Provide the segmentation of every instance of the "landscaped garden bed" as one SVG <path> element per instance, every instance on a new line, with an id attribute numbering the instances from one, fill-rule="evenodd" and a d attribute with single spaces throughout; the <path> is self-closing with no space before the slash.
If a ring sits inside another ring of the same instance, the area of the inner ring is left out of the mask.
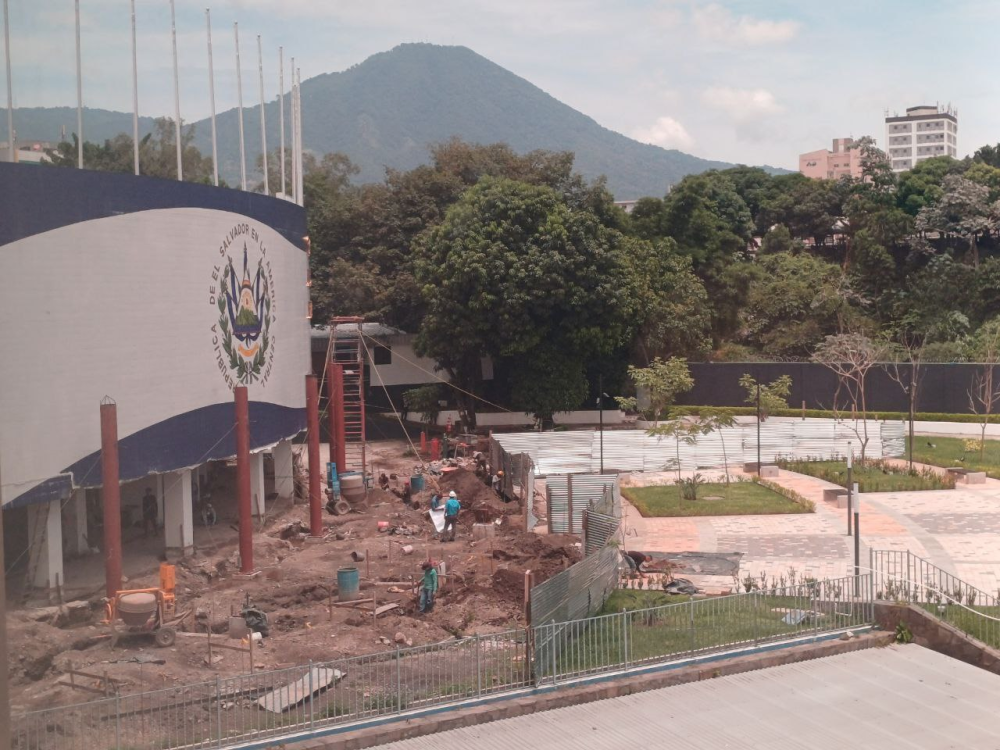
<path id="1" fill-rule="evenodd" d="M 989 477 L 1000 479 L 1000 440 L 985 440 L 981 451 L 979 439 L 916 436 L 913 445 L 913 458 L 915 462 L 947 468 L 960 467 L 972 472 L 985 472 Z"/>
<path id="2" fill-rule="evenodd" d="M 788 514 L 813 512 L 812 504 L 787 497 L 760 483 L 745 480 L 733 481 L 728 485 L 724 482 L 698 483 L 695 498 L 691 499 L 685 488 L 676 484 L 644 487 L 622 487 L 622 493 L 639 511 L 645 517 L 673 517 L 698 516 Z"/>
<path id="3" fill-rule="evenodd" d="M 885 492 L 953 489 L 955 485 L 955 477 L 946 476 L 927 468 L 911 471 L 904 466 L 895 465 L 883 459 L 866 459 L 865 461 L 855 460 L 852 472 L 852 481 L 857 483 L 860 492 Z M 814 477 L 847 488 L 847 471 L 846 460 L 782 460 L 776 461 L 781 469 Z"/>

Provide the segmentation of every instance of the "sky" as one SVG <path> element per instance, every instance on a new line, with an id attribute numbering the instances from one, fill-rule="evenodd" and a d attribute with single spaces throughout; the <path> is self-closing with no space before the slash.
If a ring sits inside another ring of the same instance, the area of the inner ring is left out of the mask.
<path id="1" fill-rule="evenodd" d="M 351 67 L 373 54 L 412 41 L 465 46 L 522 77 L 609 128 L 642 141 L 712 159 L 796 168 L 799 153 L 827 147 L 834 137 L 873 135 L 882 143 L 884 110 L 896 113 L 916 104 L 950 104 L 958 109 L 960 156 L 1000 139 L 1000 81 L 993 63 L 1000 2 L 989 0 L 535 0 L 176 0 L 181 116 L 194 121 L 209 114 L 205 2 L 211 2 L 217 111 L 236 106 L 237 95 L 233 21 L 239 21 L 244 105 L 258 104 L 257 35 L 262 37 L 265 97 L 275 98 L 278 88 L 278 46 L 284 47 L 287 88 L 290 55 L 305 78 Z M 14 106 L 74 105 L 76 100 L 73 0 L 9 0 Z M 84 105 L 131 112 L 132 98 L 129 0 L 80 0 Z M 136 0 L 140 112 L 144 115 L 172 114 L 174 108 L 169 0 Z M 6 138 L 6 125 L 0 122 L 0 138 Z"/>

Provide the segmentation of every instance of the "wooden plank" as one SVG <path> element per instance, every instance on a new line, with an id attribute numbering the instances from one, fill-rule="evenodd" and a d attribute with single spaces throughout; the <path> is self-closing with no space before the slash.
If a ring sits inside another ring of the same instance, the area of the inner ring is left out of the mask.
<path id="1" fill-rule="evenodd" d="M 391 603 L 389 604 L 381 605 L 375 609 L 375 615 L 378 616 L 390 611 L 399 607 L 399 603 Z"/>
<path id="2" fill-rule="evenodd" d="M 310 698 L 312 694 L 326 689 L 344 676 L 341 670 L 313 667 L 302 678 L 268 693 L 261 697 L 257 702 L 261 707 L 273 713 L 282 713 L 293 707 L 298 705 Z M 313 688 L 310 692 L 310 683 Z"/>

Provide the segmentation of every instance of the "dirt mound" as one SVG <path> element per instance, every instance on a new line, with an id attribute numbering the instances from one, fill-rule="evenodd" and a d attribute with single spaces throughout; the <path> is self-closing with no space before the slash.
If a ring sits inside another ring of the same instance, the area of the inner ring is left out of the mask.
<path id="1" fill-rule="evenodd" d="M 524 600 L 524 571 L 513 569 L 497 569 L 491 578 L 493 595 L 511 604 L 522 604 Z"/>
<path id="2" fill-rule="evenodd" d="M 446 494 L 451 491 L 455 491 L 461 503 L 463 510 L 471 509 L 496 497 L 494 492 L 488 487 L 472 472 L 462 468 L 458 468 L 453 471 L 443 474 L 439 482 L 442 492 Z"/>

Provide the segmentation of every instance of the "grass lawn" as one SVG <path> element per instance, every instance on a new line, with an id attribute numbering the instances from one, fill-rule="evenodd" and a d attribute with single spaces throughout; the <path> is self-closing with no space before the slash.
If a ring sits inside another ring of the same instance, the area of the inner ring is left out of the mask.
<path id="1" fill-rule="evenodd" d="M 985 471 L 989 477 L 1000 479 L 1000 440 L 986 439 L 983 461 L 978 449 L 966 450 L 967 439 L 961 438 L 916 436 L 914 440 L 913 453 L 913 461 L 943 467 L 961 467 L 974 471 Z M 902 457 L 907 458 L 908 453 Z"/>
<path id="2" fill-rule="evenodd" d="M 859 461 L 855 461 L 852 478 L 859 486 L 859 492 L 882 492 L 954 489 L 954 478 L 941 476 L 929 469 L 911 472 L 904 467 L 894 467 L 881 460 L 871 460 L 862 465 Z M 815 477 L 847 488 L 847 470 L 845 461 L 806 461 L 784 460 L 778 462 L 780 467 L 790 471 Z"/>
<path id="3" fill-rule="evenodd" d="M 623 495 L 646 517 L 708 516 L 782 514 L 811 512 L 811 509 L 754 482 L 745 481 L 731 483 L 728 489 L 724 483 L 708 483 L 698 486 L 698 499 L 694 501 L 682 499 L 679 486 L 674 485 L 622 488 Z M 722 499 L 709 500 L 709 496 Z"/>
<path id="4" fill-rule="evenodd" d="M 587 621 L 585 627 L 568 628 L 559 635 L 556 659 L 559 674 L 566 675 L 599 672 L 627 660 L 631 664 L 656 661 L 693 652 L 717 650 L 732 645 L 774 640 L 812 631 L 818 626 L 820 630 L 861 625 L 868 620 L 863 607 L 851 603 L 846 591 L 838 591 L 836 599 L 817 600 L 806 594 L 802 596 L 775 595 L 762 592 L 754 596 L 720 597 L 689 601 L 654 591 L 618 590 L 610 596 L 600 615 Z M 815 610 L 820 613 L 818 621 L 810 619 L 798 624 L 782 622 L 790 610 Z"/>

